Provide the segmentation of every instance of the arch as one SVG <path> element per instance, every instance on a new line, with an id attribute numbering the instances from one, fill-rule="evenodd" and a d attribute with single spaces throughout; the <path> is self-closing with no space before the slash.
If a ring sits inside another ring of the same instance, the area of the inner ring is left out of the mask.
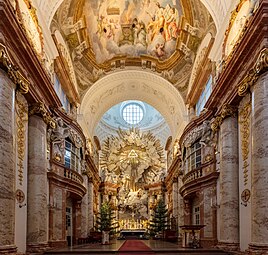
<path id="1" fill-rule="evenodd" d="M 112 73 L 97 81 L 87 92 L 84 96 L 79 110 L 85 121 L 90 135 L 93 136 L 94 130 L 104 113 L 114 105 L 127 100 L 136 100 L 143 101 L 149 104 L 159 111 L 165 119 L 169 126 L 173 137 L 177 137 L 183 130 L 186 124 L 187 113 L 183 98 L 173 85 L 159 75 L 144 71 L 131 70 Z"/>

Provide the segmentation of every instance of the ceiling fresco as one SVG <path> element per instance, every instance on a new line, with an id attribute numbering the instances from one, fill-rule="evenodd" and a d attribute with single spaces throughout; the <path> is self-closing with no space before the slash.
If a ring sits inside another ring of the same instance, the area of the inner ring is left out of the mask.
<path id="1" fill-rule="evenodd" d="M 91 25 L 87 28 L 90 35 L 93 50 L 95 54 L 98 63 L 102 63 L 113 58 L 116 55 L 120 55 L 139 56 L 143 54 L 150 55 L 162 60 L 166 59 L 172 55 L 175 51 L 176 41 L 179 35 L 179 24 L 182 13 L 182 9 L 179 0 L 172 1 L 162 0 L 157 2 L 146 0 L 141 1 L 125 0 L 102 1 L 87 1 L 85 5 L 86 22 Z"/>
<path id="2" fill-rule="evenodd" d="M 77 82 L 77 90 L 82 98 L 93 84 L 101 78 L 114 72 L 133 68 L 151 72 L 166 79 L 180 92 L 182 97 L 186 98 L 187 90 L 191 72 L 198 48 L 206 34 L 215 28 L 215 24 L 205 6 L 198 0 L 145 0 L 141 1 L 135 0 L 91 0 L 64 0 L 53 17 L 50 28 L 60 51 L 68 66 L 72 63 Z M 65 42 L 63 46 L 62 40 L 57 37 L 59 31 Z M 70 53 L 66 57 L 66 51 Z"/>

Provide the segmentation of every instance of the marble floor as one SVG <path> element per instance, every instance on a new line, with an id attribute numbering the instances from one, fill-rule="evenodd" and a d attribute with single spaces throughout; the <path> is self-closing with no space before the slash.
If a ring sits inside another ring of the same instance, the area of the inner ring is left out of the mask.
<path id="1" fill-rule="evenodd" d="M 50 255 L 56 255 L 86 254 L 94 254 L 98 255 L 111 254 L 118 254 L 119 249 L 124 242 L 124 240 L 111 240 L 110 244 L 104 245 L 98 244 L 100 243 L 86 244 L 78 245 L 70 247 L 63 248 L 50 250 L 45 252 L 45 254 Z M 144 243 L 151 248 L 154 253 L 158 255 L 172 255 L 176 254 L 185 255 L 191 254 L 214 255 L 227 255 L 229 254 L 218 249 L 206 249 L 202 248 L 196 249 L 185 248 L 181 248 L 176 244 L 168 242 L 156 240 L 143 240 Z M 142 255 L 144 252 L 132 252 L 128 251 L 125 253 L 134 254 L 138 254 Z"/>

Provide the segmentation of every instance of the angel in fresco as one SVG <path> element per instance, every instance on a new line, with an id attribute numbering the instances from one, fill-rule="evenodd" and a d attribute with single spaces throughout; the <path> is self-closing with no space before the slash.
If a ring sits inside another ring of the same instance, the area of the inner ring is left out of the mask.
<path id="1" fill-rule="evenodd" d="M 172 8 L 168 8 L 166 13 L 164 29 L 165 31 L 165 37 L 166 41 L 168 41 L 172 39 L 172 38 L 176 39 L 178 36 L 178 19 L 179 17 L 178 12 L 174 7 Z"/>

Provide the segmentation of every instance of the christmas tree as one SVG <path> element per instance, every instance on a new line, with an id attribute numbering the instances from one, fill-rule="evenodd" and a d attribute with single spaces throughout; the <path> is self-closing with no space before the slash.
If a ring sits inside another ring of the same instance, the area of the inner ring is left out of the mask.
<path id="1" fill-rule="evenodd" d="M 166 206 L 163 200 L 162 199 L 158 201 L 158 202 L 154 209 L 150 222 L 149 229 L 150 235 L 154 237 L 158 236 L 159 237 L 163 237 L 164 229 L 165 231 L 168 227 L 167 221 L 168 215 L 168 209 L 166 209 Z"/>
<path id="2" fill-rule="evenodd" d="M 101 232 L 104 231 L 110 231 L 108 232 L 112 235 L 116 233 L 116 229 L 118 228 L 118 222 L 116 221 L 116 217 L 114 216 L 114 212 L 111 207 L 108 203 L 103 203 L 101 206 L 99 215 L 97 216 L 96 225 L 96 229 Z"/>

